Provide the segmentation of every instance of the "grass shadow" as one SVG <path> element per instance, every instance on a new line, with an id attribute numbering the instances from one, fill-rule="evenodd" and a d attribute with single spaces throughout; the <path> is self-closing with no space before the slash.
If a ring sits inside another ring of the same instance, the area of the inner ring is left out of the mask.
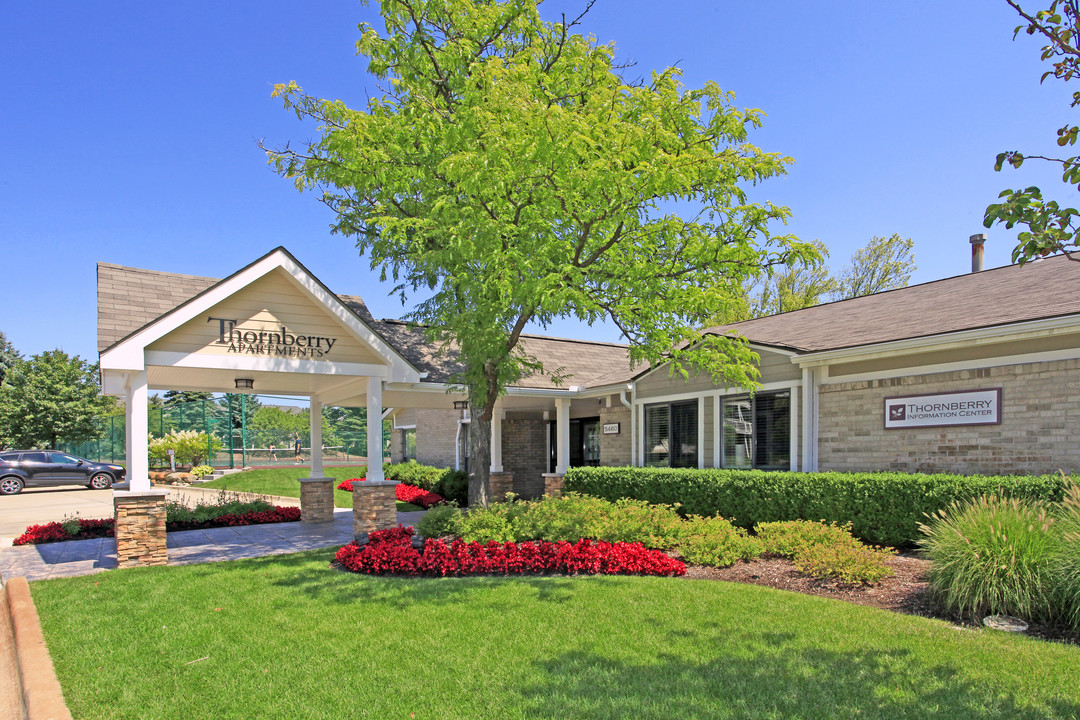
<path id="1" fill-rule="evenodd" d="M 682 631 L 672 638 L 672 651 L 635 662 L 583 650 L 563 653 L 537 664 L 533 676 L 543 680 L 517 687 L 529 718 L 747 718 L 916 718 L 931 720 L 979 718 L 993 720 L 1080 718 L 1080 702 L 1060 697 L 1031 697 L 985 679 L 974 679 L 959 662 L 932 661 L 907 648 L 863 649 L 835 649 L 793 633 L 718 630 L 704 626 L 697 632 Z M 1065 695 L 1075 691 L 1062 677 Z"/>

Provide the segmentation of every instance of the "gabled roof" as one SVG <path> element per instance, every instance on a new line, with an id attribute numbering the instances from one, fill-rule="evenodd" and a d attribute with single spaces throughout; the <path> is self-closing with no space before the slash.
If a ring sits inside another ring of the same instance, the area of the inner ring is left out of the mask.
<path id="1" fill-rule="evenodd" d="M 756 343 L 790 349 L 801 353 L 826 351 L 1005 325 L 1080 313 L 1080 264 L 1060 254 L 1021 266 L 1013 265 L 942 279 L 921 284 L 709 329 L 713 334 L 733 331 Z"/>
<path id="2" fill-rule="evenodd" d="M 108 349 L 154 322 L 159 318 L 217 285 L 220 279 L 148 270 L 98 262 L 98 350 Z M 628 345 L 523 335 L 522 344 L 525 351 L 539 359 L 548 373 L 561 370 L 569 375 L 561 386 L 555 386 L 549 374 L 529 376 L 516 384 L 519 388 L 550 388 L 577 385 L 595 386 L 598 378 L 618 375 L 628 378 L 633 375 L 628 358 Z M 354 315 L 421 373 L 427 373 L 424 382 L 447 383 L 463 369 L 454 352 L 440 353 L 437 345 L 428 340 L 420 327 L 397 320 L 375 320 L 360 296 L 341 295 L 336 297 Z"/>
<path id="3" fill-rule="evenodd" d="M 278 247 L 222 280 L 171 273 L 157 273 L 120 266 L 108 266 L 104 269 L 111 280 L 104 291 L 100 283 L 103 264 L 99 264 L 99 345 L 103 346 L 100 363 L 103 370 L 142 369 L 145 350 L 148 345 L 256 281 L 274 272 L 284 272 L 302 292 L 385 360 L 398 376 L 419 379 L 420 373 L 373 329 L 369 327 L 316 277 L 283 247 Z M 128 314 L 125 319 L 102 317 L 103 291 L 113 298 L 122 287 L 130 297 L 132 286 L 148 290 L 159 283 L 171 283 L 176 286 L 152 302 L 145 303 L 136 295 L 121 309 Z M 160 306 L 176 299 L 177 303 L 160 313 Z M 181 287 L 188 297 L 180 299 Z M 133 276 L 133 282 L 126 282 L 128 275 Z M 117 334 L 120 338 L 108 343 Z M 122 334 L 129 327 L 135 328 Z"/>

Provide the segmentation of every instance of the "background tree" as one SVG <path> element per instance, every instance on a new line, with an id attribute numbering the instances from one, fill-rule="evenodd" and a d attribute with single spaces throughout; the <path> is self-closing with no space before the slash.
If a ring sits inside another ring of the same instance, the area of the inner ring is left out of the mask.
<path id="1" fill-rule="evenodd" d="M 14 346 L 10 343 L 3 332 L 0 332 L 0 385 L 2 385 L 8 371 L 10 370 L 22 360 L 21 354 L 15 350 Z"/>
<path id="2" fill-rule="evenodd" d="M 76 444 L 97 438 L 101 431 L 101 419 L 114 407 L 115 399 L 100 394 L 97 365 L 83 361 L 79 356 L 69 356 L 61 350 L 45 351 L 17 364 L 9 373 L 4 385 L 0 387 L 0 435 L 7 445 L 26 448 L 37 447 L 56 448 L 60 442 Z"/>
<path id="3" fill-rule="evenodd" d="M 718 325 L 811 307 L 823 302 L 847 299 L 907 286 L 911 275 L 916 269 L 913 250 L 913 241 L 894 234 L 888 238 L 876 236 L 865 246 L 854 253 L 849 264 L 837 275 L 832 274 L 820 259 L 805 261 L 796 259 L 753 283 L 746 291 L 746 304 L 741 308 L 736 306 L 732 315 L 713 324 Z M 828 256 L 828 251 L 822 242 L 815 240 L 813 244 L 823 258 Z"/>
<path id="4" fill-rule="evenodd" d="M 755 283 L 748 294 L 747 319 L 782 313 L 820 304 L 823 298 L 834 291 L 836 284 L 823 261 L 828 255 L 827 248 L 819 240 L 811 241 L 820 254 L 820 258 L 814 258 L 808 261 L 794 260 L 781 268 L 773 270 L 768 276 Z"/>
<path id="5" fill-rule="evenodd" d="M 224 393 L 216 402 L 222 412 L 230 417 L 230 425 L 232 430 L 239 431 L 243 424 L 244 419 L 250 420 L 262 405 L 256 394 Z M 241 396 L 244 398 L 241 405 Z"/>
<path id="6" fill-rule="evenodd" d="M 876 236 L 865 246 L 854 253 L 850 263 L 834 281 L 835 287 L 831 295 L 831 300 L 842 300 L 908 286 L 911 275 L 917 268 L 915 264 L 912 238 L 902 238 L 897 233 L 887 238 Z"/>
<path id="7" fill-rule="evenodd" d="M 487 503 L 492 408 L 503 389 L 529 373 L 557 373 L 523 351 L 519 338 L 527 325 L 571 316 L 590 323 L 607 318 L 624 333 L 634 362 L 672 361 L 675 372 L 694 365 L 725 383 L 752 387 L 757 375 L 753 354 L 743 340 L 701 335 L 700 327 L 741 301 L 741 286 L 777 262 L 816 255 L 814 247 L 789 235 L 771 235 L 769 225 L 790 215 L 786 207 L 750 202 L 745 189 L 785 171 L 790 160 L 747 143 L 748 130 L 761 125 L 761 111 L 738 109 L 714 81 L 688 90 L 674 67 L 652 74 L 648 82 L 627 82 L 613 59 L 614 49 L 572 32 L 578 21 L 544 22 L 534 0 L 384 0 L 380 5 L 384 31 L 364 25 L 357 48 L 383 86 L 363 111 L 307 95 L 294 82 L 274 87 L 288 109 L 319 124 L 322 137 L 298 150 L 265 148 L 274 167 L 301 188 L 322 188 L 322 199 L 336 214 L 332 230 L 355 238 L 362 255 L 397 280 L 402 300 L 423 298 L 408 317 L 429 327 L 432 338 L 446 345 L 453 341 L 466 370 L 459 379 L 473 408 L 469 437 L 475 477 L 470 483 L 470 500 Z"/>
<path id="8" fill-rule="evenodd" d="M 1077 209 L 1044 198 L 1040 187 L 1033 186 L 1025 189 L 1007 189 L 999 195 L 1002 202 L 988 206 L 983 223 L 988 229 L 995 223 L 1004 223 L 1009 230 L 1018 224 L 1028 229 L 1018 234 L 1018 244 L 1012 252 L 1013 261 L 1022 264 L 1031 259 L 1058 252 L 1065 252 L 1070 259 L 1076 259 L 1069 252 L 1077 249 L 1078 236 Z M 1052 0 L 1048 9 L 1031 12 L 1024 10 L 1017 1 L 1005 0 L 1027 22 L 1016 27 L 1013 38 L 1022 31 L 1029 35 L 1040 35 L 1047 43 L 1042 49 L 1041 60 L 1052 61 L 1050 70 L 1043 73 L 1040 83 L 1050 76 L 1069 83 L 1080 74 L 1080 9 L 1078 0 Z M 1027 155 L 1017 150 L 999 153 L 994 169 L 1000 171 L 1006 164 L 1019 169 L 1025 160 L 1034 159 L 1060 164 L 1063 172 L 1062 179 L 1066 185 L 1080 186 L 1080 157 L 1053 157 L 1042 155 Z M 1080 127 L 1067 124 L 1057 130 L 1057 145 L 1063 148 L 1075 145 Z M 1080 106 L 1080 91 L 1073 91 L 1071 107 Z"/>

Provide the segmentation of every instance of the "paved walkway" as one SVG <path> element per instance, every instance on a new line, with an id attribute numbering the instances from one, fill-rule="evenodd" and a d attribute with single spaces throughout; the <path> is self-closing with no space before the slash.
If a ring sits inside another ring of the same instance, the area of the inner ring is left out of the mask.
<path id="1" fill-rule="evenodd" d="M 336 509 L 333 523 L 313 524 L 294 522 L 175 532 L 169 533 L 167 539 L 168 565 L 181 565 L 258 557 L 296 552 L 345 544 L 353 540 L 352 509 Z M 32 581 L 90 574 L 117 568 L 115 538 L 96 539 L 0 548 L 0 573 L 5 579 L 20 576 Z M 406 526 L 415 524 L 424 512 L 398 513 L 398 522 Z"/>

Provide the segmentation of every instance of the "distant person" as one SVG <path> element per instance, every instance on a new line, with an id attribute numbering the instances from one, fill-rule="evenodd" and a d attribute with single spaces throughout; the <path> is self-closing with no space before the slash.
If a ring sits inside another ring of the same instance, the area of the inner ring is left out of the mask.
<path id="1" fill-rule="evenodd" d="M 276 453 L 275 445 L 270 443 L 269 449 L 270 457 L 270 461 L 274 462 L 277 460 Z"/>
<path id="2" fill-rule="evenodd" d="M 299 432 L 296 432 L 294 440 L 295 458 L 295 463 L 300 464 L 302 459 L 301 456 L 301 451 L 302 447 Z"/>

